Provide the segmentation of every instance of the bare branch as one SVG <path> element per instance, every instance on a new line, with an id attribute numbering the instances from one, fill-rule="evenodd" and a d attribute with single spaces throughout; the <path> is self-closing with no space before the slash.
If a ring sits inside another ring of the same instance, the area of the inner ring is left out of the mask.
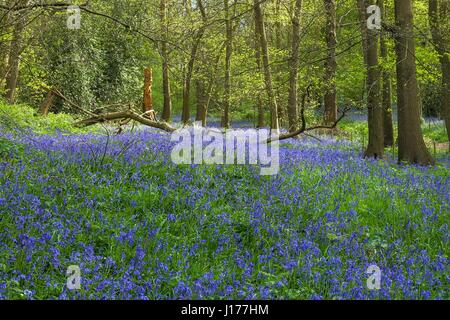
<path id="1" fill-rule="evenodd" d="M 269 143 L 273 141 L 278 141 L 285 140 L 291 138 L 292 138 L 306 132 L 315 130 L 320 129 L 332 129 L 336 128 L 336 127 L 341 120 L 343 120 L 350 108 L 345 108 L 347 109 L 344 109 L 340 117 L 331 125 L 330 126 L 320 125 L 315 126 L 306 128 L 305 125 L 302 125 L 302 128 L 294 132 L 285 134 L 282 134 L 277 137 L 271 138 L 266 141 L 266 143 Z"/>
<path id="2" fill-rule="evenodd" d="M 102 123 L 108 121 L 120 120 L 129 119 L 134 120 L 138 122 L 147 126 L 156 128 L 168 132 L 173 132 L 177 129 L 165 122 L 151 120 L 130 110 L 127 111 L 114 112 L 97 115 L 91 118 L 83 120 L 75 124 L 78 126 L 85 127 L 93 125 L 98 123 Z"/>

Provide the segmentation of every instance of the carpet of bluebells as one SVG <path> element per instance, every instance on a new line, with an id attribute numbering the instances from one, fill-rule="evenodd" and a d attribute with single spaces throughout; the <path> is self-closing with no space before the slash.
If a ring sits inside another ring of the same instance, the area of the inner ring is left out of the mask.
<path id="1" fill-rule="evenodd" d="M 0 139 L 9 143 L 0 156 L 0 298 L 5 299 L 387 299 L 450 299 L 449 259 L 450 160 L 444 157 L 436 168 L 397 165 L 391 161 L 363 160 L 359 147 L 344 141 L 303 139 L 282 143 L 280 153 L 281 169 L 277 176 L 260 176 L 258 166 L 173 165 L 170 156 L 172 145 L 169 136 L 152 130 L 140 130 L 109 137 L 103 134 L 58 134 L 46 135 L 0 133 Z M 68 290 L 66 272 L 69 265 L 79 265 L 82 277 L 80 290 Z M 376 264 L 382 271 L 380 290 L 368 290 L 366 269 Z"/>

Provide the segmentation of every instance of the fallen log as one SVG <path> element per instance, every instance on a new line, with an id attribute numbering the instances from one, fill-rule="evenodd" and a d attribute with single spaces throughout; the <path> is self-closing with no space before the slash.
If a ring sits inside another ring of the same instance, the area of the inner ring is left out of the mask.
<path id="1" fill-rule="evenodd" d="M 136 121 L 144 125 L 156 128 L 168 132 L 173 132 L 177 129 L 165 122 L 151 120 L 135 112 L 129 110 L 127 111 L 114 112 L 108 113 L 100 114 L 90 118 L 77 122 L 75 125 L 82 127 L 85 127 L 109 121 L 120 120 L 126 120 L 128 119 Z"/>

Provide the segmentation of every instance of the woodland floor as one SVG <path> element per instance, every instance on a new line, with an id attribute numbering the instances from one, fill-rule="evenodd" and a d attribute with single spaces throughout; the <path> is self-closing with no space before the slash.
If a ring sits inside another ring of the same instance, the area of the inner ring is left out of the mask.
<path id="1" fill-rule="evenodd" d="M 442 152 L 437 167 L 400 166 L 390 159 L 379 161 L 361 159 L 361 142 L 323 138 L 321 142 L 313 139 L 289 140 L 281 144 L 279 175 L 271 177 L 260 176 L 258 166 L 234 166 L 174 165 L 170 159 L 171 143 L 168 135 L 150 129 L 109 137 L 101 133 L 39 134 L 30 132 L 0 133 L 2 156 L 0 160 L 0 298 L 47 299 L 85 298 L 90 299 L 212 299 L 267 299 L 449 299 L 449 261 L 450 157 Z M 71 265 L 81 266 L 81 290 L 71 291 L 66 288 L 66 268 Z M 380 290 L 368 290 L 366 269 L 371 265 L 377 265 L 382 273 Z"/>

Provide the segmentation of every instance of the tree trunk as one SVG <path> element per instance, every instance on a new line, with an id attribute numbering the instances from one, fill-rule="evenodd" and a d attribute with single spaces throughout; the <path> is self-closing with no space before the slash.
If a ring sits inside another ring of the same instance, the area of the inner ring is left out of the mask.
<path id="1" fill-rule="evenodd" d="M 197 36 L 194 44 L 191 50 L 190 60 L 189 60 L 186 73 L 185 74 L 183 86 L 183 100 L 182 117 L 182 121 L 184 124 L 188 124 L 190 120 L 190 94 L 191 80 L 197 51 L 201 37 Z"/>
<path id="2" fill-rule="evenodd" d="M 196 83 L 197 108 L 196 117 L 196 121 L 197 121 L 201 122 L 203 127 L 207 126 L 206 125 L 206 110 L 207 96 L 206 96 L 204 84 L 202 80 L 197 80 Z"/>
<path id="3" fill-rule="evenodd" d="M 230 126 L 229 112 L 230 104 L 231 77 L 231 67 L 232 45 L 232 26 L 229 13 L 229 0 L 224 0 L 224 4 L 226 25 L 226 47 L 225 68 L 224 99 L 224 107 L 222 121 L 222 128 L 229 128 Z"/>
<path id="4" fill-rule="evenodd" d="M 289 93 L 288 104 L 289 126 L 289 132 L 294 132 L 299 129 L 298 108 L 298 84 L 297 86 L 298 78 L 299 50 L 300 44 L 300 20 L 302 5 L 302 0 L 296 0 L 295 4 L 294 15 L 292 21 L 292 44 L 291 55 L 289 63 Z"/>
<path id="5" fill-rule="evenodd" d="M 420 115 L 418 98 L 416 72 L 415 53 L 415 42 L 413 26 L 413 12 L 411 0 L 395 1 L 395 7 L 396 33 L 395 32 L 397 62 L 396 66 L 397 72 L 397 90 L 398 112 L 398 158 L 399 162 L 405 161 L 411 163 L 426 165 L 433 164 L 434 160 L 429 153 L 424 142 L 420 124 Z"/>
<path id="6" fill-rule="evenodd" d="M 325 65 L 325 83 L 327 86 L 326 92 L 324 98 L 324 123 L 328 125 L 334 123 L 337 118 L 337 114 L 336 77 L 336 70 L 337 66 L 336 61 L 336 9 L 334 0 L 324 0 L 325 12 L 327 21 L 326 24 L 326 40 L 328 49 L 327 52 L 327 59 Z"/>
<path id="7" fill-rule="evenodd" d="M 429 0 L 429 22 L 434 44 L 439 55 L 442 73 L 442 94 L 441 115 L 445 122 L 449 142 L 450 140 L 450 69 L 449 46 L 450 44 L 448 15 L 450 9 L 450 5 L 449 1 Z"/>
<path id="8" fill-rule="evenodd" d="M 18 14 L 13 18 L 15 18 L 13 35 L 9 52 L 8 65 L 7 69 L 6 82 L 6 95 L 5 97 L 9 104 L 13 104 L 15 100 L 15 95 L 19 74 L 19 66 L 23 32 L 26 24 L 26 20 L 24 15 Z M 19 3 L 25 5 L 26 5 L 28 1 L 23 1 Z"/>
<path id="9" fill-rule="evenodd" d="M 270 66 L 270 59 L 268 49 L 267 38 L 265 30 L 264 21 L 264 17 L 259 0 L 254 0 L 254 8 L 256 24 L 258 25 L 259 37 L 260 44 L 262 56 L 265 82 L 266 90 L 268 95 L 270 108 L 271 120 L 271 128 L 277 135 L 279 132 L 279 127 L 278 112 L 277 103 L 273 88 L 272 82 L 272 78 Z"/>
<path id="10" fill-rule="evenodd" d="M 193 45 L 191 49 L 190 58 L 188 63 L 183 85 L 183 96 L 182 119 L 182 124 L 188 124 L 190 120 L 190 95 L 191 81 L 193 73 L 194 65 L 196 60 L 197 52 L 199 46 L 205 30 L 205 26 L 201 26 L 197 31 L 194 37 L 194 41 Z M 198 0 L 197 4 L 201 12 L 203 21 L 204 22 L 206 21 L 206 17 L 203 5 L 201 0 Z"/>
<path id="11" fill-rule="evenodd" d="M 367 0 L 357 0 L 357 4 L 360 20 L 360 28 L 362 36 L 362 46 L 364 62 L 367 66 L 368 62 L 367 60 L 368 44 L 368 35 L 367 31 L 368 31 L 367 27 L 366 12 L 367 8 L 366 3 Z"/>
<path id="12" fill-rule="evenodd" d="M 450 59 L 448 54 L 442 58 L 443 62 L 441 62 L 441 66 L 443 75 L 443 85 L 442 114 L 445 122 L 447 134 L 450 143 Z M 450 145 L 449 148 L 450 151 Z"/>
<path id="13" fill-rule="evenodd" d="M 148 68 L 146 68 L 144 72 L 145 73 L 144 84 L 143 108 L 143 113 L 145 114 L 144 116 L 149 118 L 153 120 L 155 117 L 153 108 L 152 89 L 153 78 L 152 69 Z"/>
<path id="14" fill-rule="evenodd" d="M 273 39 L 274 47 L 278 50 L 286 50 L 283 47 L 283 41 L 282 24 L 280 18 L 282 14 L 282 0 L 275 0 L 275 17 L 274 30 L 270 33 L 273 35 Z M 280 97 L 283 93 L 281 88 L 279 84 L 284 82 L 283 75 L 284 72 L 282 64 L 275 64 L 272 69 L 273 75 L 273 80 L 276 85 L 274 87 L 274 92 L 276 100 L 279 101 Z M 286 110 L 285 105 L 282 103 L 277 105 L 277 110 L 279 122 L 279 126 L 283 127 L 285 119 L 288 115 L 288 111 Z"/>
<path id="15" fill-rule="evenodd" d="M 369 139 L 367 148 L 365 152 L 365 157 L 382 158 L 384 153 L 383 115 L 380 93 L 380 67 L 378 61 L 378 45 L 379 31 L 375 30 L 368 30 L 366 22 L 369 17 L 367 10 L 368 6 L 373 4 L 373 0 L 358 1 L 358 7 L 361 19 L 361 27 L 363 42 L 363 54 L 367 70 L 367 77 L 366 86 L 367 96 L 368 118 Z"/>
<path id="16" fill-rule="evenodd" d="M 263 102 L 262 96 L 259 90 L 258 89 L 257 100 L 257 128 L 263 128 L 265 124 L 265 118 Z M 261 49 L 260 45 L 259 36 L 257 36 L 261 33 L 259 31 L 258 24 L 256 21 L 256 17 L 255 20 L 255 34 L 257 35 L 255 38 L 255 57 L 257 65 L 257 69 L 260 74 L 262 74 L 261 61 Z"/>
<path id="17" fill-rule="evenodd" d="M 360 18 L 360 27 L 362 38 L 362 53 L 365 66 L 369 65 L 368 64 L 368 54 L 367 56 L 368 48 L 368 38 L 366 18 L 366 5 L 365 0 L 357 0 L 358 13 Z M 364 80 L 361 93 L 361 101 L 363 101 L 365 97 L 365 95 L 367 91 L 367 75 L 366 73 Z"/>
<path id="18" fill-rule="evenodd" d="M 161 45 L 162 68 L 163 88 L 163 98 L 164 100 L 163 104 L 162 121 L 170 121 L 172 109 L 171 94 L 169 72 L 169 68 L 167 44 L 166 40 L 168 35 L 167 14 L 167 0 L 161 0 L 160 7 L 161 31 L 165 38 Z"/>
<path id="19" fill-rule="evenodd" d="M 47 116 L 51 107 L 53 104 L 54 98 L 55 96 L 52 90 L 49 90 L 45 99 L 41 105 L 40 108 L 40 114 L 44 116 Z"/>
<path id="20" fill-rule="evenodd" d="M 8 65 L 9 47 L 9 42 L 4 40 L 0 42 L 0 88 L 4 88 L 4 81 L 6 77 L 7 69 Z M 0 22 L 0 34 L 3 35 L 8 34 L 9 23 L 9 13 L 7 13 L 2 16 L 2 20 Z"/>
<path id="21" fill-rule="evenodd" d="M 384 146 L 387 147 L 392 146 L 394 142 L 393 132 L 392 109 L 392 92 L 391 75 L 389 70 L 387 67 L 383 67 L 382 78 L 383 87 L 382 90 L 382 98 L 383 120 L 384 142 Z M 388 49 L 386 43 L 385 34 L 386 33 L 382 32 L 380 41 L 380 45 L 381 57 L 383 62 L 387 62 L 388 58 Z M 386 17 L 384 4 L 384 0 L 378 0 L 377 3 L 381 10 L 381 14 L 384 20 L 385 16 Z"/>

